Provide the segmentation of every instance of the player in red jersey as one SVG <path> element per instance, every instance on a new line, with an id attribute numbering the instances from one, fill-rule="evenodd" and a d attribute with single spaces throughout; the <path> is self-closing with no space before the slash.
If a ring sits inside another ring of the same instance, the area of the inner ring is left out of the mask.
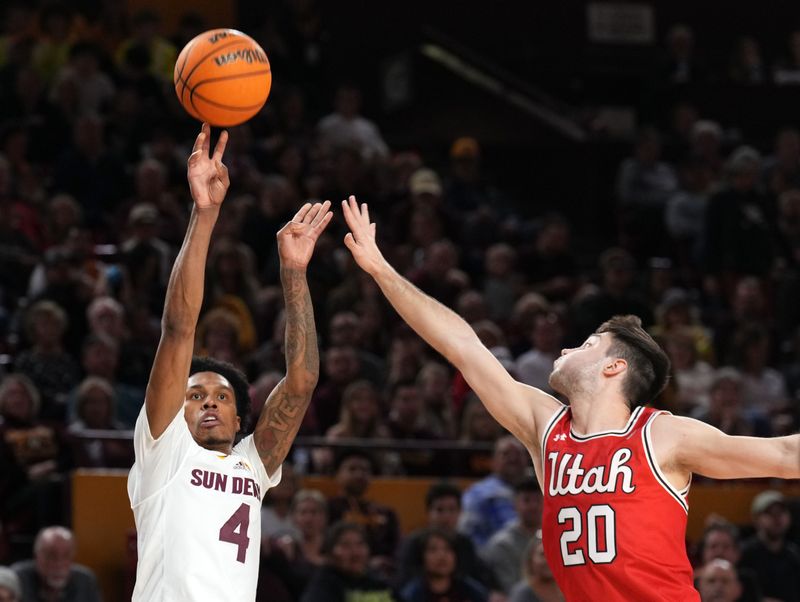
<path id="1" fill-rule="evenodd" d="M 699 601 L 684 543 L 688 507 L 686 497 L 693 473 L 720 479 L 759 477 L 800 478 L 800 435 L 769 439 L 729 436 L 702 422 L 643 407 L 663 390 L 669 370 L 669 359 L 633 316 L 617 317 L 604 324 L 577 349 L 565 349 L 555 363 L 549 384 L 571 401 L 567 407 L 548 394 L 514 380 L 462 318 L 409 283 L 386 262 L 375 242 L 375 224 L 370 223 L 368 208 L 351 197 L 342 206 L 350 232 L 344 240 L 359 266 L 371 275 L 399 314 L 421 337 L 458 368 L 495 418 L 528 448 L 544 494 L 543 541 L 549 565 L 567 601 Z"/>

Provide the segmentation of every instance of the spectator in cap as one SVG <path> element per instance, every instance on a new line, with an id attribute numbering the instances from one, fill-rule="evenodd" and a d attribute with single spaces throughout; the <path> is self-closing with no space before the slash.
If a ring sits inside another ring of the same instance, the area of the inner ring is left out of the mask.
<path id="1" fill-rule="evenodd" d="M 0 602 L 22 602 L 21 584 L 15 572 L 10 568 L 0 566 Z"/>
<path id="2" fill-rule="evenodd" d="M 800 551 L 795 544 L 788 541 L 787 536 L 792 520 L 785 498 L 781 492 L 773 490 L 762 491 L 754 498 L 750 507 L 756 532 L 754 536 L 743 544 L 740 566 L 751 569 L 756 575 L 764 597 L 787 601 L 800 600 Z"/>
<path id="3" fill-rule="evenodd" d="M 473 211 L 482 206 L 493 205 L 499 200 L 497 191 L 484 181 L 481 169 L 481 148 L 476 139 L 471 137 L 459 137 L 452 143 L 450 150 L 450 177 L 446 194 L 446 202 L 447 206 L 460 213 Z"/>

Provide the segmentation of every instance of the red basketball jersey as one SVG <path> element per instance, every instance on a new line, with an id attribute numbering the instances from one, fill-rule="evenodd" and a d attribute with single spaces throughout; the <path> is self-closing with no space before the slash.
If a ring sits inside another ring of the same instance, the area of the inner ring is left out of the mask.
<path id="1" fill-rule="evenodd" d="M 551 570 L 567 602 L 630 601 L 699 602 L 700 598 L 693 586 L 693 572 L 686 553 L 685 538 L 688 508 L 686 497 L 688 490 L 678 491 L 666 480 L 655 461 L 650 436 L 651 421 L 662 412 L 650 408 L 636 407 L 624 429 L 582 436 L 571 433 L 572 414 L 569 407 L 564 407 L 550 419 L 542 440 L 544 506 L 543 511 L 543 547 Z"/>

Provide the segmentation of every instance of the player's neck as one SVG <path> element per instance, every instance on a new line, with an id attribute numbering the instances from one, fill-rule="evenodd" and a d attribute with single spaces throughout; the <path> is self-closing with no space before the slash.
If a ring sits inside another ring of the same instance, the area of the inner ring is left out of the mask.
<path id="1" fill-rule="evenodd" d="M 572 429 L 578 435 L 587 435 L 607 431 L 622 430 L 630 419 L 631 411 L 627 403 L 617 395 L 611 393 L 604 395 L 597 395 L 591 398 L 581 395 L 570 397 L 570 405 L 572 412 Z"/>
<path id="2" fill-rule="evenodd" d="M 218 443 L 213 443 L 201 444 L 201 446 L 208 450 L 227 455 L 231 455 L 232 451 L 232 444 L 225 442 Z"/>

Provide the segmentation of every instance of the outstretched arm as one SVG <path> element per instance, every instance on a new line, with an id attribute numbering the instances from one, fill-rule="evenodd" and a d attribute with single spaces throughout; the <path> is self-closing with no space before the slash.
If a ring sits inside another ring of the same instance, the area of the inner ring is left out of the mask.
<path id="1" fill-rule="evenodd" d="M 299 428 L 317 382 L 319 373 L 319 358 L 313 309 L 306 277 L 306 269 L 317 239 L 331 219 L 330 204 L 327 200 L 324 204 L 305 204 L 289 223 L 277 233 L 278 247 L 281 264 L 280 273 L 284 293 L 286 317 L 285 350 L 287 369 L 286 375 L 270 394 L 262 410 L 254 431 L 254 440 L 260 456 L 269 475 L 273 475 L 286 457 Z"/>
<path id="2" fill-rule="evenodd" d="M 561 404 L 544 392 L 515 381 L 494 356 L 481 342 L 471 327 L 457 314 L 421 291 L 395 271 L 382 255 L 375 242 L 375 224 L 370 222 L 367 204 L 358 205 L 354 196 L 343 202 L 344 215 L 351 232 L 346 235 L 345 243 L 359 266 L 373 277 L 390 303 L 405 321 L 429 344 L 461 371 L 470 386 L 477 394 L 497 421 L 525 443 L 534 443 L 537 437 L 536 426 L 541 425 Z"/>
<path id="3" fill-rule="evenodd" d="M 694 473 L 713 478 L 722 479 L 771 477 L 784 478 L 800 478 L 800 435 L 770 438 L 730 436 L 709 425 L 694 419 L 674 416 L 661 416 L 653 423 L 652 430 L 657 456 L 663 467 L 688 473 Z"/>
<path id="4" fill-rule="evenodd" d="M 162 333 L 146 389 L 145 406 L 151 435 L 158 439 L 183 406 L 194 343 L 196 325 L 203 299 L 205 267 L 211 234 L 218 217 L 220 208 L 229 185 L 227 167 L 221 162 L 228 136 L 227 132 L 223 131 L 210 158 L 210 127 L 204 123 L 188 161 L 187 175 L 194 204 L 188 228 L 180 251 L 173 266 L 167 289 L 162 324 Z"/>

